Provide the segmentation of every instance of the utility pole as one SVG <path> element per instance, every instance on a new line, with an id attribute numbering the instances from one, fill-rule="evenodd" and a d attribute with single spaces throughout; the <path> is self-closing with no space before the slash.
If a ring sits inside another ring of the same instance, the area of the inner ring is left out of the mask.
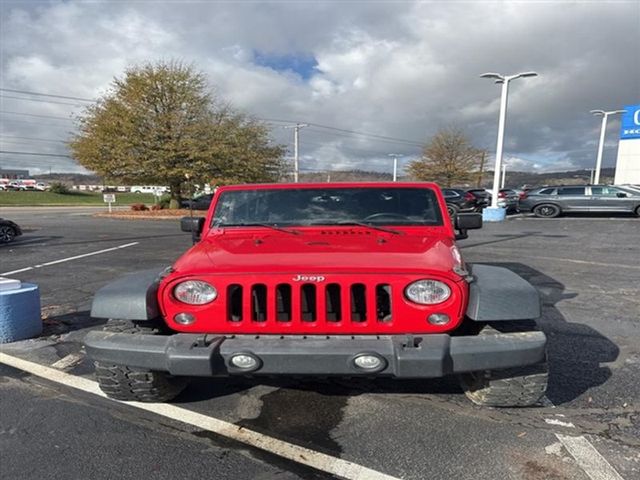
<path id="1" fill-rule="evenodd" d="M 601 130 L 599 140 L 595 172 L 593 183 L 597 185 L 600 181 L 600 177 L 604 144 L 605 135 L 608 117 L 611 115 L 626 113 L 626 110 L 605 111 L 601 110 L 591 110 L 590 113 L 594 114 L 592 115 L 602 116 Z"/>
<path id="2" fill-rule="evenodd" d="M 387 155 L 393 158 L 393 182 L 397 182 L 397 174 L 398 158 L 399 154 L 393 153 L 391 153 Z"/>
<path id="3" fill-rule="evenodd" d="M 306 124 L 296 123 L 296 125 L 290 126 L 284 126 L 285 129 L 293 128 L 294 132 L 294 182 L 298 184 L 299 178 L 299 129 L 309 126 Z"/>
<path id="4" fill-rule="evenodd" d="M 502 169 L 502 174 L 501 189 L 503 189 L 505 188 L 506 172 L 506 164 L 503 164 Z"/>
<path id="5" fill-rule="evenodd" d="M 485 161 L 486 151 L 482 149 L 481 156 L 480 165 L 478 178 L 477 183 L 477 187 L 480 188 L 482 183 Z"/>

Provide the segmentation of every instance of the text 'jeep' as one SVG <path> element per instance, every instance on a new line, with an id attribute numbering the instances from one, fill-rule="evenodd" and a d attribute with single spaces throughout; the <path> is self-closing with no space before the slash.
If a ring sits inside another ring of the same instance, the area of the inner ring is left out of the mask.
<path id="1" fill-rule="evenodd" d="M 104 393 L 121 400 L 167 401 L 179 394 L 191 376 L 225 377 L 230 375 L 345 376 L 431 378 L 457 373 L 465 392 L 474 403 L 495 406 L 523 406 L 535 404 L 546 391 L 546 336 L 534 327 L 540 312 L 538 293 L 529 283 L 509 270 L 487 265 L 466 265 L 455 243 L 454 227 L 460 231 L 457 238 L 464 238 L 467 229 L 482 227 L 480 214 L 459 214 L 452 225 L 439 186 L 427 183 L 331 183 L 228 186 L 217 189 L 206 218 L 183 218 L 181 227 L 199 240 L 173 266 L 162 271 L 145 271 L 126 276 L 102 288 L 93 299 L 92 316 L 109 319 L 103 331 L 90 332 L 85 341 L 88 354 L 95 361 L 97 378 Z"/>

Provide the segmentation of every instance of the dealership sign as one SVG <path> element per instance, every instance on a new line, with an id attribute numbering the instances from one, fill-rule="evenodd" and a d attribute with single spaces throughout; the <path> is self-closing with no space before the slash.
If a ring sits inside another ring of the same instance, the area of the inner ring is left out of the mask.
<path id="1" fill-rule="evenodd" d="M 623 114 L 621 122 L 621 130 L 620 139 L 633 139 L 640 138 L 640 105 L 629 105 L 624 107 L 625 113 Z"/>

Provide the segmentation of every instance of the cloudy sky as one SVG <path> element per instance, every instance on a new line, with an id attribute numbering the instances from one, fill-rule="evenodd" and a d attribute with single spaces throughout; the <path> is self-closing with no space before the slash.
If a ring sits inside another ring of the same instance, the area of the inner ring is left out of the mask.
<path id="1" fill-rule="evenodd" d="M 545 171 L 593 167 L 600 121 L 588 113 L 592 109 L 615 109 L 640 102 L 640 1 L 533 2 L 443 1 L 281 1 L 277 2 L 213 1 L 0 1 L 0 151 L 67 155 L 64 143 L 75 127 L 69 118 L 91 99 L 99 97 L 127 66 L 147 61 L 180 59 L 205 72 L 217 93 L 239 109 L 270 122 L 275 141 L 292 145 L 292 131 L 283 128 L 287 121 L 311 123 L 301 131 L 301 167 L 303 171 L 359 169 L 390 171 L 390 153 L 399 154 L 403 165 L 420 154 L 420 146 L 441 127 L 455 125 L 465 130 L 476 146 L 495 152 L 500 86 L 478 76 L 485 72 L 513 73 L 535 69 L 540 77 L 515 80 L 510 89 L 505 153 L 510 169 Z M 36 171 L 70 171 L 80 169 L 71 158 L 1 153 L 0 166 L 29 168 Z M 614 166 L 620 120 L 609 121 L 604 166 Z M 56 95 L 61 97 L 34 95 L 25 92 Z"/>

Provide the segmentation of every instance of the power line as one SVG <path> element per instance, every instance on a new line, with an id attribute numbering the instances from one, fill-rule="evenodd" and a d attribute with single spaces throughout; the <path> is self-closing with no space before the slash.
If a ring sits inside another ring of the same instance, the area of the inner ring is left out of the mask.
<path id="1" fill-rule="evenodd" d="M 369 140 L 381 143 L 388 143 L 398 145 L 402 145 L 409 146 L 415 148 L 422 148 L 423 145 L 420 145 L 412 143 L 408 143 L 403 141 L 397 140 L 372 139 Z M 311 134 L 312 133 L 319 135 L 329 135 L 342 137 L 353 138 L 353 134 L 344 133 L 338 132 L 326 132 L 315 130 L 314 131 L 312 126 L 307 133 Z"/>
<path id="2" fill-rule="evenodd" d="M 310 122 L 304 122 L 314 127 L 348 134 L 378 139 L 387 141 L 391 143 L 402 143 L 422 147 L 425 143 L 414 140 L 405 139 L 365 132 L 341 128 Z M 97 100 L 79 97 L 60 95 L 49 94 L 38 92 L 18 90 L 12 89 L 0 88 L 0 91 L 46 97 L 66 99 L 95 103 Z M 255 117 L 256 119 L 268 122 L 285 123 L 298 123 L 291 120 L 287 120 Z"/>
<path id="3" fill-rule="evenodd" d="M 334 127 L 311 122 L 305 122 L 308 126 L 324 129 L 345 133 L 350 134 L 341 136 L 349 136 L 356 135 L 385 140 L 395 143 L 405 143 L 420 147 L 424 146 L 424 142 L 417 141 L 381 135 Z M 288 120 L 254 117 L 258 120 L 264 121 L 268 123 L 271 122 L 287 124 L 295 124 L 296 122 L 292 120 Z"/>
<path id="4" fill-rule="evenodd" d="M 30 125 L 39 125 L 46 126 L 54 128 L 69 128 L 69 125 L 47 123 L 27 120 L 12 119 L 10 120 L 4 119 L 0 119 L 0 122 L 4 122 L 5 124 L 14 123 L 26 123 Z"/>
<path id="5" fill-rule="evenodd" d="M 0 88 L 0 91 L 23 94 L 38 96 L 65 99 L 82 101 L 95 103 L 95 99 L 90 99 L 78 97 L 50 94 L 43 93 L 39 92 L 27 91 L 11 89 L 4 88 Z"/>
<path id="6" fill-rule="evenodd" d="M 46 153 L 30 152 L 8 151 L 4 150 L 0 150 L 0 154 L 24 155 L 40 156 L 51 157 L 67 158 L 71 159 L 73 158 L 67 155 L 54 154 Z"/>
<path id="7" fill-rule="evenodd" d="M 425 143 L 412 140 L 403 139 L 392 137 L 373 134 L 351 130 L 334 127 L 318 124 L 313 123 L 309 123 L 310 126 L 314 126 L 320 128 L 336 131 L 349 133 L 355 135 L 365 136 L 375 138 L 387 140 L 392 140 L 401 143 L 413 144 L 422 147 Z"/>
<path id="8" fill-rule="evenodd" d="M 65 144 L 66 142 L 62 140 L 49 139 L 33 137 L 27 137 L 11 135 L 0 134 L 0 137 L 11 138 L 21 139 L 28 140 L 46 142 L 61 143 Z"/>
<path id="9" fill-rule="evenodd" d="M 25 113 L 9 111 L 0 110 L 0 113 L 7 114 L 32 117 L 43 118 L 54 119 L 59 120 L 72 121 L 73 123 L 73 119 L 68 118 L 64 117 L 48 115 L 44 115 Z"/>
<path id="10" fill-rule="evenodd" d="M 52 100 L 48 100 L 35 98 L 31 98 L 19 97 L 8 95 L 0 94 L 0 98 L 5 98 L 19 100 L 29 101 L 33 102 L 46 103 L 63 105 L 78 106 L 84 106 L 86 105 L 76 103 L 64 102 L 60 102 Z"/>

